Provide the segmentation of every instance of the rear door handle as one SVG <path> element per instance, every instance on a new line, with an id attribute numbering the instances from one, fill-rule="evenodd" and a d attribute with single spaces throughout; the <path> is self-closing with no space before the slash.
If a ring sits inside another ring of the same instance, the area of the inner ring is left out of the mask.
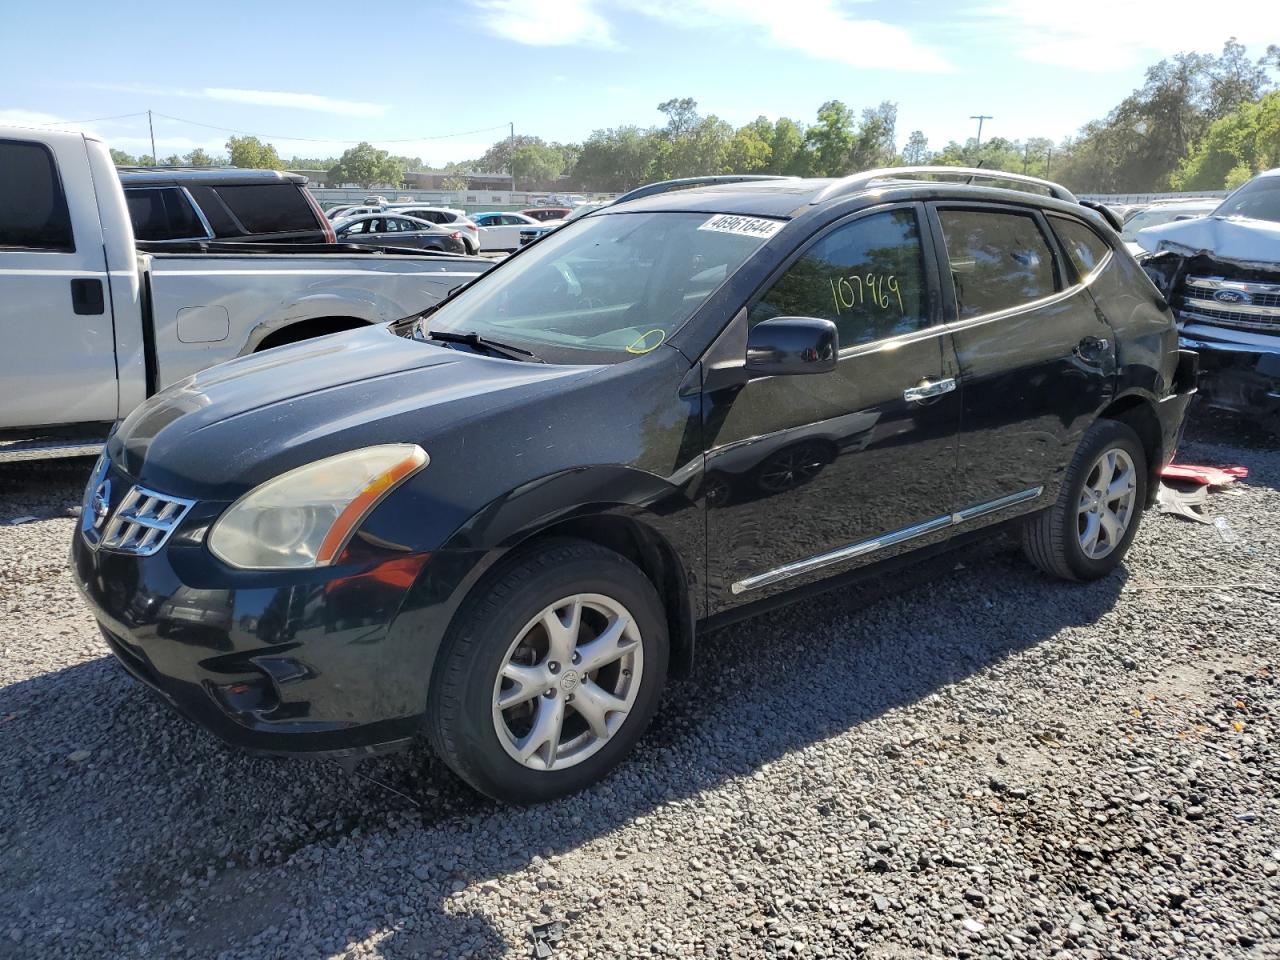
<path id="1" fill-rule="evenodd" d="M 908 388 L 903 391 L 904 401 L 921 403 L 941 396 L 955 390 L 956 382 L 954 378 L 949 378 L 937 380 L 922 379 L 916 386 Z"/>

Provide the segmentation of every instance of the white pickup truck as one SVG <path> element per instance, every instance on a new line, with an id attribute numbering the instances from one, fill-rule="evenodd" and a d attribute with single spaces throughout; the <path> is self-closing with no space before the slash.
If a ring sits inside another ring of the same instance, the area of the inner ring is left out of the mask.
<path id="1" fill-rule="evenodd" d="M 152 393 L 213 364 L 287 342 L 415 314 L 491 267 L 493 261 L 459 256 L 381 252 L 334 245 L 221 247 L 193 252 L 143 251 L 136 245 L 122 187 L 105 143 L 87 134 L 0 126 L 0 421 L 0 462 L 94 453 L 112 426 Z"/>

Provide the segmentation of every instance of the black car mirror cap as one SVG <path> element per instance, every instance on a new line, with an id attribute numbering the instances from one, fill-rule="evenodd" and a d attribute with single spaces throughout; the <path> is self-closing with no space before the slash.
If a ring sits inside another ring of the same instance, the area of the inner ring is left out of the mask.
<path id="1" fill-rule="evenodd" d="M 837 327 L 831 320 L 811 317 L 777 317 L 759 322 L 748 331 L 745 365 L 748 376 L 772 376 L 828 373 L 835 369 L 839 352 Z"/>

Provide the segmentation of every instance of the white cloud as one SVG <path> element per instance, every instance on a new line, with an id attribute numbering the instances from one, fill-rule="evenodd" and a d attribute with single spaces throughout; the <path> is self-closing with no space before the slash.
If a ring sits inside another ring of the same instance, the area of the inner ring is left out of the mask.
<path id="1" fill-rule="evenodd" d="M 951 68 L 941 53 L 916 41 L 905 28 L 874 19 L 859 19 L 848 14 L 839 0 L 612 0 L 473 0 L 487 29 L 508 40 L 535 46 L 565 45 L 607 48 L 619 46 L 604 11 L 608 7 L 647 16 L 677 27 L 725 34 L 762 35 L 769 45 L 819 59 L 832 60 L 857 68 L 936 73 Z"/>
<path id="2" fill-rule="evenodd" d="M 84 84 L 87 88 L 157 97 L 174 97 L 211 100 L 315 111 L 333 114 L 373 117 L 384 115 L 389 108 L 382 104 L 333 98 L 318 94 L 238 88 L 190 88 L 168 87 L 134 83 L 93 82 Z"/>
<path id="3" fill-rule="evenodd" d="M 941 53 L 917 41 L 902 27 L 874 19 L 859 19 L 846 13 L 843 5 L 832 0 L 681 0 L 630 0 L 638 11 L 688 28 L 762 32 L 771 45 L 821 59 L 837 61 L 856 68 L 918 72 L 944 72 L 952 68 Z"/>
<path id="4" fill-rule="evenodd" d="M 1081 71 L 1100 72 L 1130 69 L 1185 50 L 1217 54 L 1225 41 L 1234 35 L 1247 44 L 1258 34 L 1257 24 L 1275 23 L 1277 0 L 1215 0 L 1210 12 L 1201 0 L 1162 0 L 1157 8 L 1148 0 L 1074 0 L 1069 18 L 1048 15 L 1043 0 L 1003 0 L 968 10 L 967 31 L 996 42 L 1022 59 Z M 1275 38 L 1259 37 L 1264 43 Z"/>
<path id="5" fill-rule="evenodd" d="M 381 104 L 332 98 L 317 94 L 230 88 L 204 88 L 194 95 L 216 100 L 243 103 L 261 106 L 271 106 L 357 116 L 380 116 L 386 113 L 387 107 Z"/>
<path id="6" fill-rule="evenodd" d="M 61 125 L 68 122 L 57 115 L 42 112 L 11 108 L 0 109 L 0 125 L 29 126 Z"/>
<path id="7" fill-rule="evenodd" d="M 608 23 L 595 9 L 596 0 L 474 0 L 474 5 L 479 9 L 483 26 L 494 34 L 519 43 L 536 46 L 586 46 L 609 48 L 617 46 Z"/>

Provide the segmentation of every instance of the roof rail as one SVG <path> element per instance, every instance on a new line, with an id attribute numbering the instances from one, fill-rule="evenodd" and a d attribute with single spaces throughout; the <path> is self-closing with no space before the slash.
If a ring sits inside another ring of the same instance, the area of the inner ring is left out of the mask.
<path id="1" fill-rule="evenodd" d="M 768 180 L 787 180 L 798 179 L 793 176 L 769 175 L 709 175 L 660 181 L 637 188 L 616 198 L 610 205 L 614 205 L 628 201 L 681 189 L 699 186 Z"/>
<path id="2" fill-rule="evenodd" d="M 1026 175 L 978 168 L 946 166 L 905 166 L 869 170 L 840 179 L 831 184 L 814 197 L 810 203 L 814 204 L 860 191 L 876 181 L 907 179 L 918 177 L 942 177 L 962 179 L 971 184 L 974 180 L 994 181 L 1027 185 L 1036 187 L 1047 192 L 1049 196 L 1071 203 L 1078 202 L 1076 197 L 1064 187 L 1054 182 Z"/>

